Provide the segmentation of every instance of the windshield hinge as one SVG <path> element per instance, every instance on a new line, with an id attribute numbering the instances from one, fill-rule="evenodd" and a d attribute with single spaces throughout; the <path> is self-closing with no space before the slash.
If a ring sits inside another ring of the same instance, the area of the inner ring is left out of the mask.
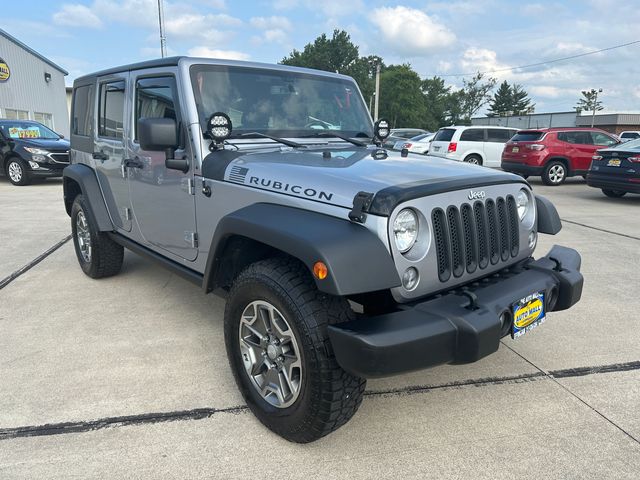
<path id="1" fill-rule="evenodd" d="M 349 214 L 349 220 L 360 223 L 364 223 L 367 217 L 366 212 L 368 212 L 370 206 L 373 200 L 374 196 L 372 193 L 361 191 L 356 194 L 353 201 L 353 208 Z"/>
<path id="2" fill-rule="evenodd" d="M 194 178 L 189 178 L 188 181 L 188 193 L 191 195 L 195 195 L 195 182 Z"/>
<path id="3" fill-rule="evenodd" d="M 192 248 L 197 248 L 198 246 L 198 236 L 196 232 L 185 231 L 185 237 L 184 235 L 185 242 L 187 242 L 191 247 Z"/>

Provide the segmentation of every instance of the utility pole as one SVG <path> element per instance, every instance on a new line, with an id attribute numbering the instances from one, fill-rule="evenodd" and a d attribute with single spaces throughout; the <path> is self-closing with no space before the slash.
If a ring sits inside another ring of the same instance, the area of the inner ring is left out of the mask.
<path id="1" fill-rule="evenodd" d="M 166 57 L 166 41 L 164 25 L 164 17 L 163 4 L 163 0 L 158 0 L 158 5 L 159 27 L 160 36 L 161 56 L 162 58 Z"/>
<path id="2" fill-rule="evenodd" d="M 597 89 L 599 90 L 592 89 L 591 92 L 593 96 L 593 106 L 592 115 L 591 126 L 593 129 L 594 125 L 595 115 L 597 105 L 597 101 L 598 93 L 602 93 L 602 88 Z"/>
<path id="3" fill-rule="evenodd" d="M 380 73 L 381 67 L 379 63 L 376 67 L 375 88 L 375 94 L 374 92 L 375 97 L 374 110 L 374 120 L 378 120 L 379 104 L 379 93 Z"/>

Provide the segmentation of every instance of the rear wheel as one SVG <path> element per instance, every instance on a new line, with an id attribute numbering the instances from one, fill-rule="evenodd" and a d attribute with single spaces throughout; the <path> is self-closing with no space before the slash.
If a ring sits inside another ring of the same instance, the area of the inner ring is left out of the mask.
<path id="1" fill-rule="evenodd" d="M 96 222 L 83 195 L 77 195 L 74 201 L 71 213 L 72 234 L 77 258 L 84 273 L 92 278 L 101 278 L 116 275 L 120 270 L 123 262 L 124 250 L 122 246 L 116 243 L 105 233 L 98 230 Z"/>
<path id="2" fill-rule="evenodd" d="M 366 381 L 345 372 L 337 363 L 329 346 L 327 325 L 353 319 L 353 313 L 344 299 L 327 295 L 318 291 L 307 269 L 295 259 L 275 258 L 254 263 L 239 274 L 229 294 L 225 311 L 225 340 L 228 358 L 237 384 L 248 406 L 259 420 L 271 430 L 289 441 L 303 443 L 314 441 L 342 426 L 355 414 L 361 402 Z"/>
<path id="3" fill-rule="evenodd" d="M 480 156 L 474 154 L 467 156 L 464 160 L 464 162 L 473 164 L 478 165 L 483 165 L 482 160 Z"/>
<path id="4" fill-rule="evenodd" d="M 21 186 L 28 185 L 31 181 L 29 170 L 26 163 L 21 159 L 13 157 L 9 160 L 6 165 L 6 174 L 12 184 L 17 186 Z"/>
<path id="5" fill-rule="evenodd" d="M 562 184 L 566 180 L 567 176 L 567 169 L 565 164 L 560 161 L 555 160 L 549 162 L 545 167 L 542 176 L 542 180 L 545 185 L 552 186 L 556 186 Z"/>
<path id="6" fill-rule="evenodd" d="M 607 197 L 614 198 L 620 198 L 624 196 L 627 192 L 623 191 L 606 189 L 602 189 L 602 191 Z"/>

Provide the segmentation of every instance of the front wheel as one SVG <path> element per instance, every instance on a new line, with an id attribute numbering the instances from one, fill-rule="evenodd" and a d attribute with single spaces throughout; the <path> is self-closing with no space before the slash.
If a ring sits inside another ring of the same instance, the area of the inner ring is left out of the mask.
<path id="1" fill-rule="evenodd" d="M 116 275 L 120 270 L 123 262 L 124 250 L 122 246 L 116 243 L 105 233 L 98 230 L 97 223 L 94 218 L 83 195 L 77 195 L 72 206 L 71 217 L 72 235 L 76 253 L 79 263 L 84 273 L 92 278 L 101 278 Z"/>
<path id="2" fill-rule="evenodd" d="M 346 300 L 318 292 L 308 270 L 295 259 L 277 258 L 261 261 L 250 265 L 238 276 L 229 294 L 225 311 L 225 340 L 228 358 L 237 384 L 248 406 L 260 421 L 271 430 L 289 441 L 303 443 L 315 441 L 342 426 L 355 414 L 362 400 L 366 381 L 345 372 L 337 363 L 329 348 L 327 325 L 352 319 L 353 315 Z"/>
<path id="3" fill-rule="evenodd" d="M 26 163 L 22 160 L 18 158 L 11 158 L 6 165 L 6 174 L 12 184 L 18 186 L 23 186 L 27 185 L 31 183 L 31 179 L 30 175 L 29 170 Z"/>
<path id="4" fill-rule="evenodd" d="M 607 197 L 614 198 L 620 198 L 624 196 L 627 192 L 623 191 L 606 189 L 602 189 L 602 191 Z"/>

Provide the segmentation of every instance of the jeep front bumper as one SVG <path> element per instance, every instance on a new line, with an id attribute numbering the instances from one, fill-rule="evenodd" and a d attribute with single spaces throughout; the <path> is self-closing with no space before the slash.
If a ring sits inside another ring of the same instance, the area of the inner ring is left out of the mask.
<path id="1" fill-rule="evenodd" d="M 329 326 L 329 335 L 337 361 L 347 372 L 366 378 L 382 377 L 449 363 L 471 363 L 497 351 L 500 339 L 510 332 L 512 304 L 534 292 L 545 292 L 546 312 L 566 310 L 580 300 L 584 280 L 580 273 L 581 257 L 575 250 L 555 245 L 546 256 L 504 271 L 467 287 L 424 302 L 414 304 L 400 311 Z"/>

